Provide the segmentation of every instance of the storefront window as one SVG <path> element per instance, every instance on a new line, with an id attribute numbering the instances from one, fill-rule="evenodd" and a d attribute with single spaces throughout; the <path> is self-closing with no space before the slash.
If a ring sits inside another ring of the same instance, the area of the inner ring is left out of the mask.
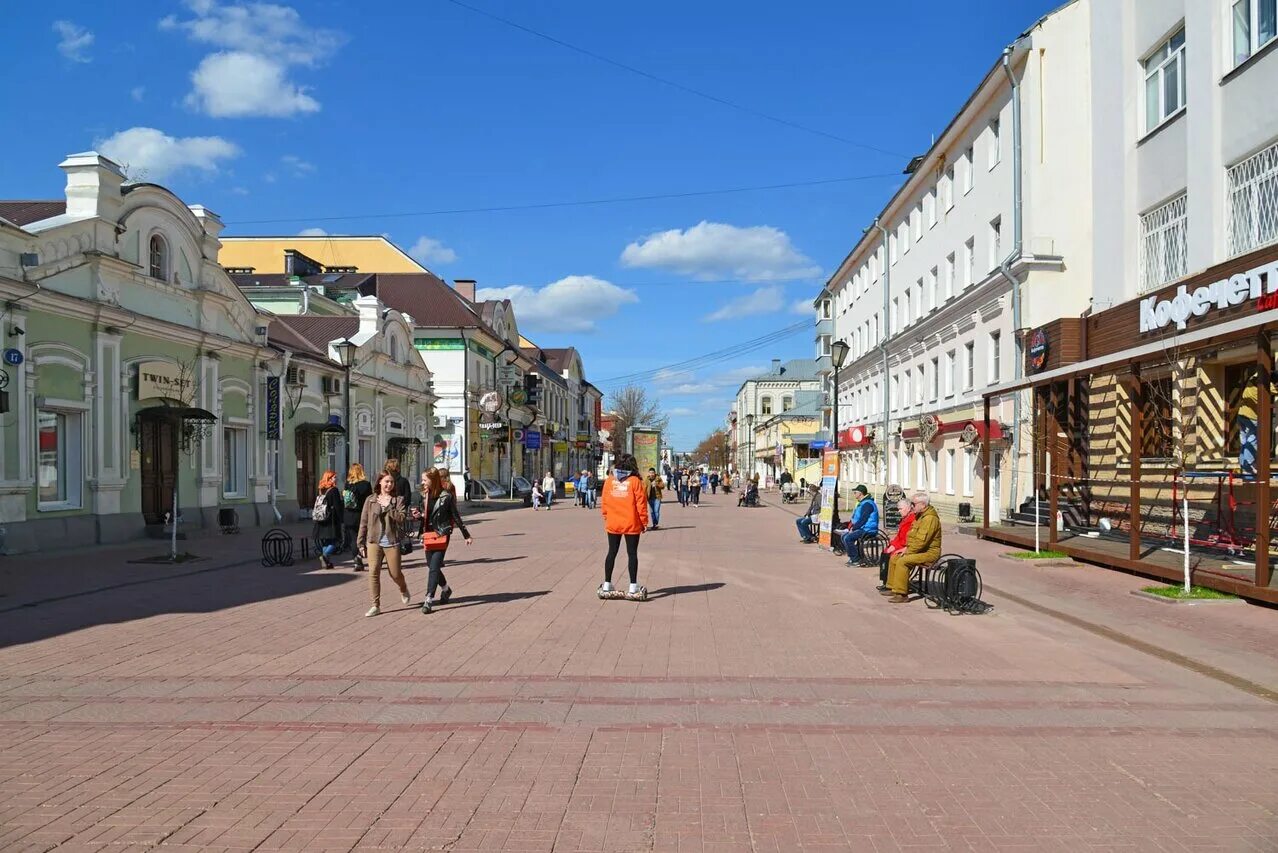
<path id="1" fill-rule="evenodd" d="M 80 447 L 80 429 L 81 415 L 77 413 L 45 410 L 37 410 L 37 453 L 38 501 L 40 510 L 72 509 L 80 507 L 80 486 L 82 478 Z"/>
<path id="2" fill-rule="evenodd" d="M 1169 459 L 1175 456 L 1173 429 L 1173 384 L 1171 376 L 1142 381 L 1144 404 L 1142 410 L 1142 433 L 1141 456 L 1147 459 Z"/>
<path id="3" fill-rule="evenodd" d="M 227 427 L 223 431 L 223 497 L 243 497 L 247 495 L 247 430 Z"/>

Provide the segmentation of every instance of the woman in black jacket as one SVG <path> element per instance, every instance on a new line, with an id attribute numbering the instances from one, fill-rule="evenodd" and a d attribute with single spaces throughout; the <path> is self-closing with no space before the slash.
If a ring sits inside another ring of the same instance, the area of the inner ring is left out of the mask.
<path id="1" fill-rule="evenodd" d="M 432 551 L 423 543 L 429 568 L 427 591 L 423 600 L 422 613 L 431 614 L 434 604 L 446 604 L 452 595 L 452 591 L 442 571 L 444 561 L 453 530 L 459 528 L 468 547 L 473 541 L 458 511 L 455 488 L 450 481 L 444 480 L 437 468 L 427 472 L 428 487 L 425 496 L 424 531 L 444 537 L 444 548 Z M 440 596 L 437 601 L 432 601 L 437 588 Z"/>
<path id="2" fill-rule="evenodd" d="M 364 467 L 359 463 L 353 463 L 349 467 L 343 494 L 345 541 L 351 545 L 356 571 L 365 571 L 365 565 L 357 544 L 357 535 L 365 502 L 373 492 L 372 485 L 368 482 Z"/>
<path id="3" fill-rule="evenodd" d="M 313 538 L 319 551 L 320 565 L 322 569 L 333 569 L 334 565 L 330 558 L 337 549 L 343 534 L 343 503 L 341 494 L 337 487 L 336 473 L 331 470 L 325 470 L 318 485 L 316 502 L 312 508 Z"/>

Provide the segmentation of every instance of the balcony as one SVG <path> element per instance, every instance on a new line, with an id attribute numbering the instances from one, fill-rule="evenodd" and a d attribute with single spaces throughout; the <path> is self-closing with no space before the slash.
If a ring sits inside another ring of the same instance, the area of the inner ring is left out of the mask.
<path id="1" fill-rule="evenodd" d="M 815 328 L 815 334 L 818 338 L 822 336 L 833 336 L 833 319 L 824 319 L 817 322 Z"/>

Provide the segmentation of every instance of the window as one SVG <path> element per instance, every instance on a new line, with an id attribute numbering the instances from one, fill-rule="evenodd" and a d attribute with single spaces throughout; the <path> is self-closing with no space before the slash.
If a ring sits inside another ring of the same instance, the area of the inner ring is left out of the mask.
<path id="1" fill-rule="evenodd" d="M 148 273 L 150 277 L 163 281 L 169 281 L 170 262 L 168 246 L 163 236 L 155 234 L 150 237 L 149 244 L 149 266 Z"/>
<path id="2" fill-rule="evenodd" d="M 786 412 L 791 411 L 794 407 L 794 401 L 793 397 L 788 395 L 783 397 L 782 402 L 782 412 Z"/>
<path id="3" fill-rule="evenodd" d="M 974 257 L 975 253 L 974 244 L 974 238 L 970 238 L 964 245 L 964 257 L 963 286 L 965 289 L 975 283 L 974 269 Z"/>
<path id="4" fill-rule="evenodd" d="M 963 191 L 964 195 L 968 194 L 973 189 L 974 181 L 974 150 L 972 146 L 969 146 L 964 153 L 962 160 L 963 182 Z"/>
<path id="5" fill-rule="evenodd" d="M 956 481 L 955 474 L 955 449 L 946 449 L 946 493 L 952 496 L 955 492 L 955 485 Z"/>
<path id="6" fill-rule="evenodd" d="M 892 308 L 893 318 L 892 329 L 893 333 L 899 332 L 902 324 L 901 319 L 901 315 L 899 303 L 899 297 L 894 297 L 892 301 Z"/>
<path id="7" fill-rule="evenodd" d="M 358 441 L 357 460 L 364 467 L 366 471 L 370 470 L 373 463 L 372 456 L 372 443 L 371 439 L 361 437 Z"/>
<path id="8" fill-rule="evenodd" d="M 936 189 L 932 188 L 924 198 L 923 205 L 924 214 L 928 229 L 933 227 L 937 224 L 936 205 Z"/>
<path id="9" fill-rule="evenodd" d="M 922 235 L 922 207 L 921 203 L 913 209 L 910 219 L 913 240 L 916 242 L 920 240 Z"/>
<path id="10" fill-rule="evenodd" d="M 899 395 L 899 387 L 900 383 L 898 378 L 894 376 L 895 377 L 891 377 L 889 386 L 890 390 L 890 399 L 889 403 L 890 407 L 895 407 L 898 405 Z"/>
<path id="11" fill-rule="evenodd" d="M 880 335 L 880 326 L 878 313 L 876 312 L 873 316 L 873 335 L 872 339 L 875 344 L 879 343 Z"/>
<path id="12" fill-rule="evenodd" d="M 974 387 L 974 375 L 975 367 L 974 342 L 968 342 L 965 346 L 965 379 L 964 390 L 972 390 Z"/>
<path id="13" fill-rule="evenodd" d="M 953 208 L 954 204 L 954 191 L 955 169 L 952 165 L 945 170 L 943 183 L 942 184 L 944 196 L 944 208 L 947 212 Z"/>
<path id="14" fill-rule="evenodd" d="M 989 268 L 991 271 L 997 268 L 1002 260 L 1001 245 L 1001 217 L 996 217 L 990 222 L 989 231 Z"/>
<path id="15" fill-rule="evenodd" d="M 921 363 L 917 369 L 918 375 L 916 386 L 916 403 L 922 407 L 925 399 L 924 376 L 924 367 Z"/>
<path id="16" fill-rule="evenodd" d="M 893 454 L 889 452 L 890 466 L 889 478 L 892 483 L 896 483 L 898 480 L 897 474 L 898 470 L 897 458 L 897 454 Z"/>
<path id="17" fill-rule="evenodd" d="M 761 399 L 760 412 L 761 414 L 770 416 L 772 413 L 772 398 L 769 396 L 763 396 Z"/>
<path id="18" fill-rule="evenodd" d="M 1152 131 L 1185 106 L 1185 31 L 1183 27 L 1167 41 L 1160 45 L 1143 63 L 1145 79 L 1145 131 Z"/>
<path id="19" fill-rule="evenodd" d="M 911 295 L 907 287 L 902 297 L 902 328 L 910 324 L 912 315 L 911 308 Z"/>
<path id="20" fill-rule="evenodd" d="M 1184 276 L 1187 272 L 1187 194 L 1183 194 L 1141 216 L 1140 221 L 1140 276 L 1139 285 L 1141 294 Z"/>
<path id="21" fill-rule="evenodd" d="M 966 497 L 973 497 L 973 475 L 975 459 L 975 454 L 970 448 L 964 451 L 963 472 L 963 479 L 962 494 Z"/>
<path id="22" fill-rule="evenodd" d="M 989 135 L 988 168 L 992 170 L 1001 160 L 1001 120 L 997 117 L 989 121 Z"/>
<path id="23" fill-rule="evenodd" d="M 945 355 L 945 396 L 954 396 L 956 383 L 956 350 L 950 350 Z"/>
<path id="24" fill-rule="evenodd" d="M 939 358 L 931 358 L 930 395 L 930 401 L 937 401 L 939 394 L 939 387 L 940 365 Z"/>
<path id="25" fill-rule="evenodd" d="M 891 233 L 888 240 L 889 246 L 889 258 L 892 265 L 896 264 L 898 259 L 898 241 L 896 233 Z"/>
<path id="26" fill-rule="evenodd" d="M 990 332 L 990 369 L 989 384 L 997 384 L 1001 378 L 1001 331 Z"/>
<path id="27" fill-rule="evenodd" d="M 1278 33 L 1278 0 L 1235 0 L 1232 5 L 1232 19 L 1234 66 L 1238 66 L 1275 38 Z"/>
<path id="28" fill-rule="evenodd" d="M 821 314 L 823 319 L 831 319 L 831 301 L 827 299 L 822 301 L 821 306 Z"/>
<path id="29" fill-rule="evenodd" d="M 939 279 L 937 267 L 933 267 L 930 272 L 928 277 L 929 307 L 935 310 L 939 305 L 938 281 Z"/>
<path id="30" fill-rule="evenodd" d="M 931 465 L 929 485 L 929 489 L 934 492 L 938 489 L 938 451 L 934 450 L 930 452 L 930 459 Z"/>
<path id="31" fill-rule="evenodd" d="M 1145 459 L 1165 459 L 1174 457 L 1173 420 L 1173 383 L 1170 376 L 1142 381 L 1142 436 L 1141 457 Z"/>
<path id="32" fill-rule="evenodd" d="M 954 291 L 955 259 L 955 254 L 951 253 L 946 259 L 944 269 L 944 294 L 947 301 L 954 296 Z"/>
<path id="33" fill-rule="evenodd" d="M 223 497 L 247 497 L 247 454 L 248 450 L 247 429 L 228 427 L 223 429 Z"/>
<path id="34" fill-rule="evenodd" d="M 920 277 L 915 284 L 914 291 L 915 295 L 914 302 L 916 319 L 921 319 L 925 313 L 924 302 L 923 281 Z"/>
<path id="35" fill-rule="evenodd" d="M 905 488 L 911 487 L 910 478 L 911 469 L 910 460 L 911 454 L 903 447 L 900 451 L 901 481 L 901 485 Z"/>
<path id="36" fill-rule="evenodd" d="M 42 510 L 79 509 L 83 476 L 81 460 L 81 413 L 67 411 L 39 409 L 36 414 L 37 424 L 37 470 L 38 508 Z"/>
<path id="37" fill-rule="evenodd" d="M 1227 222 L 1229 253 L 1235 255 L 1278 241 L 1278 142 L 1227 170 Z"/>

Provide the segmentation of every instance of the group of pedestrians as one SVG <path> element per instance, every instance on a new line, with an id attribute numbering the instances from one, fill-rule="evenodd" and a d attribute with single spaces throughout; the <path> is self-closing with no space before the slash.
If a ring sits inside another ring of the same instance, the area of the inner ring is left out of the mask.
<path id="1" fill-rule="evenodd" d="M 574 487 L 577 505 L 583 508 L 592 509 L 598 506 L 599 479 L 592 471 L 582 470 L 574 480 Z"/>
<path id="2" fill-rule="evenodd" d="M 402 556 L 412 552 L 415 540 L 426 553 L 428 570 L 427 589 L 420 608 L 425 615 L 451 599 L 452 591 L 442 569 L 454 530 L 460 531 L 467 546 L 474 542 L 459 513 L 456 490 L 446 470 L 433 468 L 423 472 L 418 495 L 414 498 L 411 483 L 401 474 L 399 459 L 388 459 L 374 482 L 370 482 L 363 466 L 356 462 L 349 467 L 344 489 L 338 489 L 335 471 L 323 472 L 311 514 L 321 569 L 335 569 L 332 558 L 341 548 L 351 549 L 355 571 L 368 571 L 371 606 L 365 615 L 369 617 L 380 615 L 380 577 L 383 564 L 399 591 L 402 602 L 407 605 L 412 601 L 402 567 Z"/>
<path id="3" fill-rule="evenodd" d="M 693 467 L 671 469 L 669 465 L 665 465 L 665 485 L 676 492 L 679 503 L 683 506 L 699 507 L 702 492 L 717 493 L 722 480 L 719 472 Z M 656 472 L 652 470 L 654 477 Z"/>
<path id="4" fill-rule="evenodd" d="M 927 492 L 920 491 L 896 502 L 900 519 L 895 534 L 883 548 L 879 563 L 883 580 L 877 590 L 893 603 L 906 603 L 909 599 L 909 578 L 914 567 L 930 565 L 940 559 L 942 552 L 942 528 L 939 516 Z M 862 546 L 867 538 L 879 536 L 882 524 L 879 508 L 864 484 L 855 486 L 851 494 L 855 502 L 850 519 L 842 529 L 832 531 L 832 535 L 838 536 L 847 557 L 846 566 L 871 566 Z M 811 489 L 811 500 L 807 512 L 795 521 L 801 539 L 805 544 L 817 541 L 821 500 L 819 488 L 814 485 Z"/>

